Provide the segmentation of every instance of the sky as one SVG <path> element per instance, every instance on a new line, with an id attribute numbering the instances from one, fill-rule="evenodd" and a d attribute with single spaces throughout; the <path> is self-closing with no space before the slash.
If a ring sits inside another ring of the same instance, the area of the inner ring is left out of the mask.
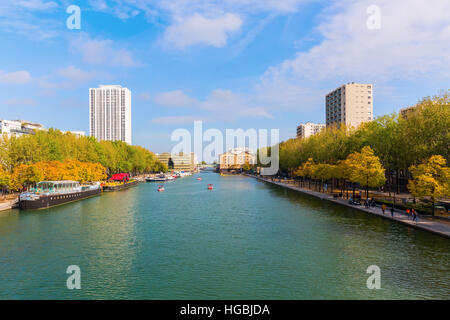
<path id="1" fill-rule="evenodd" d="M 132 91 L 132 126 L 133 144 L 144 146 L 157 153 L 168 151 L 177 143 L 170 140 L 171 134 L 177 128 L 193 129 L 193 120 L 202 120 L 204 129 L 279 129 L 282 140 L 294 137 L 297 125 L 302 122 L 325 122 L 325 94 L 348 82 L 372 83 L 374 87 L 374 116 L 389 114 L 449 88 L 450 72 L 450 0 L 341 0 L 101 0 L 67 1 L 45 0 L 1 0 L 0 8 L 0 119 L 25 119 L 63 130 L 80 130 L 89 132 L 89 88 L 105 84 L 120 84 Z M 71 4 L 81 9 L 80 29 L 68 29 L 66 20 L 72 15 L 66 11 Z"/>

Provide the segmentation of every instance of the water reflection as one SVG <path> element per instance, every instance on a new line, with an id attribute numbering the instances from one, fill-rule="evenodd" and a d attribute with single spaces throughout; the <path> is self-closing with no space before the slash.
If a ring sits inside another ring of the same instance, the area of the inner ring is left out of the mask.
<path id="1" fill-rule="evenodd" d="M 14 210 L 0 217 L 0 298 L 41 298 L 214 299 L 236 299 L 377 298 L 449 298 L 450 281 L 448 269 L 450 253 L 448 240 L 359 212 L 246 177 L 221 177 L 217 174 L 205 173 L 201 182 L 190 176 L 165 185 L 165 193 L 156 192 L 157 184 L 147 183 L 131 189 L 37 212 L 18 213 Z M 65 287 L 67 265 L 78 264 L 82 271 L 82 290 L 69 291 Z M 380 266 L 382 273 L 382 290 L 374 291 L 366 289 L 367 267 L 373 264 Z M 214 191 L 206 190 L 207 183 L 214 183 Z"/>

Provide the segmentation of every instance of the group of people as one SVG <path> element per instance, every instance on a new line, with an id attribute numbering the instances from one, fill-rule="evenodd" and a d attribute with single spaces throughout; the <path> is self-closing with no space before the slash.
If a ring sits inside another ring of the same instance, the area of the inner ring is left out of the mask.
<path id="1" fill-rule="evenodd" d="M 415 209 L 408 209 L 407 208 L 406 213 L 408 217 L 411 216 L 412 220 L 413 221 L 418 222 L 418 214 Z M 385 214 L 386 208 L 386 204 L 383 203 L 381 207 L 383 214 Z M 393 206 L 390 208 L 391 216 L 394 217 L 394 211 L 395 211 Z"/>
<path id="2" fill-rule="evenodd" d="M 375 201 L 372 197 L 371 199 L 365 201 L 364 204 L 365 208 L 369 209 L 370 208 L 374 208 L 375 206 Z"/>
<path id="3" fill-rule="evenodd" d="M 413 222 L 414 220 L 417 224 L 418 219 L 418 215 L 416 211 L 414 210 L 416 209 L 407 209 L 406 212 L 409 217 L 411 215 Z"/>

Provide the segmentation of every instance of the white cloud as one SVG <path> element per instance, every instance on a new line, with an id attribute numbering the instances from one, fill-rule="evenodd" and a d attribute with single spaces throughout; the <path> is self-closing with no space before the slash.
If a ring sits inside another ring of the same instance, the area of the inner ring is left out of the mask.
<path id="1" fill-rule="evenodd" d="M 172 91 L 161 93 L 156 96 L 155 95 L 154 101 L 156 104 L 168 106 L 190 106 L 196 103 L 198 101 L 197 100 L 190 97 L 180 90 L 176 90 Z"/>
<path id="2" fill-rule="evenodd" d="M 234 14 L 229 13 L 215 18 L 207 18 L 197 13 L 189 17 L 183 18 L 178 18 L 176 23 L 168 27 L 164 35 L 164 41 L 173 46 L 181 49 L 193 45 L 197 45 L 201 44 L 206 45 L 210 45 L 216 47 L 222 47 L 226 45 L 228 37 L 234 32 L 238 31 L 241 27 L 242 21 L 240 17 Z"/>
<path id="3" fill-rule="evenodd" d="M 300 5 L 317 0 L 195 0 L 116 0 L 112 3 L 107 3 L 103 0 L 89 0 L 93 9 L 113 14 L 122 19 L 128 19 L 142 13 L 151 21 L 166 28 L 163 39 L 165 44 L 175 48 L 182 49 L 194 45 L 203 45 L 217 47 L 225 47 L 231 35 L 241 30 L 244 20 L 251 26 L 251 17 L 259 17 L 252 22 L 261 21 L 261 15 L 272 16 L 292 14 L 299 11 Z M 260 31 L 265 27 L 257 22 L 258 26 L 251 29 L 250 33 L 241 44 L 243 46 L 254 38 L 255 32 Z"/>
<path id="4" fill-rule="evenodd" d="M 32 78 L 28 71 L 23 71 L 25 70 L 7 73 L 1 70 L 0 71 L 0 83 L 11 84 L 24 84 L 29 82 L 33 79 Z"/>
<path id="5" fill-rule="evenodd" d="M 99 76 L 98 72 L 93 71 L 87 72 L 73 66 L 68 66 L 68 67 L 60 69 L 57 70 L 57 74 L 66 78 L 72 81 L 79 82 L 90 80 Z"/>
<path id="6" fill-rule="evenodd" d="M 200 109 L 206 110 L 214 112 L 220 120 L 224 120 L 231 121 L 242 117 L 253 116 L 253 117 L 272 118 L 272 115 L 263 107 L 255 103 L 252 97 L 236 94 L 229 90 L 217 89 L 212 91 L 205 101 L 200 103 Z"/>
<path id="7" fill-rule="evenodd" d="M 144 101 L 149 101 L 151 98 L 151 94 L 148 92 L 142 92 L 142 93 L 138 95 L 138 99 Z"/>
<path id="8" fill-rule="evenodd" d="M 58 20 L 41 14 L 51 12 L 58 7 L 57 3 L 53 1 L 35 0 L 20 0 L 16 1 L 0 1 L 0 29 L 4 32 L 10 32 L 17 33 L 30 39 L 40 41 L 49 39 L 55 36 L 57 33 L 61 23 L 59 19 Z"/>
<path id="9" fill-rule="evenodd" d="M 188 123 L 192 123 L 197 120 L 205 120 L 200 117 L 186 116 L 168 116 L 166 117 L 160 117 L 152 119 L 153 124 L 154 123 L 168 125 L 176 125 Z"/>
<path id="10" fill-rule="evenodd" d="M 417 0 L 379 0 L 375 2 L 381 8 L 381 30 L 368 30 L 366 22 L 369 16 L 366 11 L 369 6 L 373 4 L 374 0 L 348 0 L 323 12 L 323 21 L 316 29 L 323 38 L 322 42 L 306 51 L 297 53 L 296 56 L 268 69 L 262 77 L 256 91 L 261 98 L 266 98 L 286 107 L 309 108 L 323 104 L 324 89 L 329 91 L 342 84 L 350 81 L 375 83 L 375 90 L 381 86 L 387 86 L 390 82 L 398 80 L 412 83 L 429 79 L 449 79 L 450 72 L 450 0 L 431 0 L 427 1 Z M 316 95 L 321 98 L 320 104 L 310 97 Z"/>
<path id="11" fill-rule="evenodd" d="M 46 11 L 58 7 L 57 3 L 53 1 L 33 0 L 17 0 L 19 1 L 14 1 L 14 5 L 25 9 L 31 10 L 42 11 Z"/>
<path id="12" fill-rule="evenodd" d="M 156 96 L 155 102 L 162 105 L 179 106 L 190 106 L 193 110 L 197 110 L 203 114 L 210 121 L 233 121 L 237 119 L 250 116 L 264 118 L 272 118 L 272 115 L 263 107 L 254 103 L 249 97 L 234 93 L 230 90 L 217 89 L 212 91 L 205 99 L 201 101 L 189 96 L 180 90 L 170 91 Z M 186 119 L 186 117 L 165 117 L 156 119 L 155 122 L 169 124 L 174 120 L 177 124 L 181 122 L 181 119 Z"/>
<path id="13" fill-rule="evenodd" d="M 4 104 L 11 106 L 35 106 L 37 105 L 37 101 L 33 99 L 29 98 L 13 98 L 3 101 L 3 105 Z"/>
<path id="14" fill-rule="evenodd" d="M 123 48 L 116 48 L 113 41 L 108 39 L 101 40 L 99 39 L 92 39 L 86 35 L 82 35 L 71 42 L 71 51 L 76 54 L 80 54 L 83 60 L 88 63 L 105 65 L 129 67 L 135 67 L 141 65 L 134 60 L 131 53 L 127 50 Z"/>

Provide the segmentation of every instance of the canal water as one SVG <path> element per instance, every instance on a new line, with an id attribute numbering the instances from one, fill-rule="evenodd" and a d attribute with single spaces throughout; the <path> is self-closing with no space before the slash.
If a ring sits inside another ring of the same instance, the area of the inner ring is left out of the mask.
<path id="1" fill-rule="evenodd" d="M 0 299 L 276 299 L 412 299 L 433 298 L 450 299 L 450 240 L 388 221 L 249 178 L 240 176 L 224 177 L 214 173 L 201 173 L 165 184 L 166 192 L 157 192 L 157 183 L 144 183 L 134 188 L 42 211 L 22 212 L 15 210 L 0 213 Z M 81 270 L 81 290 L 69 290 L 66 286 L 68 265 L 78 265 Z M 377 265 L 381 271 L 381 290 L 369 290 L 366 285 L 367 267 Z M 207 183 L 214 184 L 214 190 L 207 191 Z"/>

